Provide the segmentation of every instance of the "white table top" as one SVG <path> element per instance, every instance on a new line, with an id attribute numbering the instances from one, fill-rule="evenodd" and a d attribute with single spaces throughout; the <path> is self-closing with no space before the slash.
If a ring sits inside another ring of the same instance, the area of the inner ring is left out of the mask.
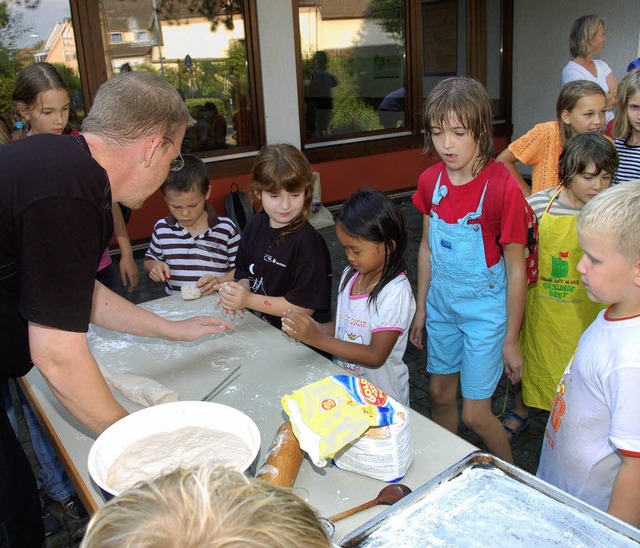
<path id="1" fill-rule="evenodd" d="M 279 401 L 283 395 L 330 375 L 343 374 L 343 370 L 303 344 L 295 342 L 265 322 L 248 313 L 244 319 L 234 320 L 236 332 L 211 336 L 194 343 L 178 343 L 123 334 L 92 326 L 89 333 L 89 343 L 99 365 L 152 378 L 178 392 L 181 400 L 200 400 L 234 368 L 240 364 L 239 376 L 215 398 L 216 402 L 236 407 L 252 417 L 261 432 L 262 442 L 256 464 L 261 465 L 279 426 L 288 419 Z M 90 511 L 104 505 L 104 500 L 98 488 L 90 479 L 87 466 L 87 457 L 95 436 L 67 412 L 53 395 L 37 369 L 33 368 L 27 376 L 27 390 L 78 492 Z M 330 516 L 374 498 L 386 483 L 333 467 L 317 468 L 305 457 L 292 490 L 317 509 L 322 516 Z M 417 412 L 410 411 L 415 459 L 402 482 L 414 490 L 477 448 L 445 430 Z M 184 302 L 179 295 L 145 303 L 142 306 L 164 317 L 175 320 L 195 315 L 221 316 L 213 296 Z M 378 506 L 337 522 L 334 541 L 339 541 L 347 533 L 387 508 Z M 114 390 L 115 397 L 131 412 L 141 408 Z"/>

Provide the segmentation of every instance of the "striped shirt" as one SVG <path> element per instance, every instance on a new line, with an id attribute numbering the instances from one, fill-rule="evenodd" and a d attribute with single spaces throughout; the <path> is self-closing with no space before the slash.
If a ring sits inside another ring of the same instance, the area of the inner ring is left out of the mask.
<path id="1" fill-rule="evenodd" d="M 170 279 L 166 284 L 166 292 L 170 295 L 179 293 L 182 286 L 196 283 L 204 274 L 212 274 L 216 276 L 222 276 L 235 267 L 236 256 L 240 240 L 240 235 L 232 221 L 225 217 L 217 217 L 211 208 L 206 208 L 209 215 L 209 228 L 204 232 L 194 237 L 171 215 L 158 221 L 154 227 L 151 241 L 144 259 L 154 259 L 167 263 L 170 268 Z"/>
<path id="2" fill-rule="evenodd" d="M 527 201 L 534 211 L 539 222 L 547 207 L 547 206 L 557 191 L 557 186 L 531 195 L 527 197 Z M 562 202 L 559 195 L 553 202 L 548 212 L 553 215 L 578 215 L 582 208 L 568 205 Z"/>
<path id="3" fill-rule="evenodd" d="M 631 180 L 636 180 L 640 179 L 640 146 L 630 146 L 626 143 L 626 139 L 616 138 L 614 141 L 619 157 L 619 165 L 614 182 L 619 183 Z"/>

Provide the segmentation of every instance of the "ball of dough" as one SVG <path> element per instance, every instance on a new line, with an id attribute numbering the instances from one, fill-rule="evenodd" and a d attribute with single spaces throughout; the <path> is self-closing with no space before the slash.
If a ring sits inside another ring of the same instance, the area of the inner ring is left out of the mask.
<path id="1" fill-rule="evenodd" d="M 181 287 L 181 295 L 183 300 L 194 300 L 200 298 L 202 294 L 199 288 L 194 284 L 189 284 Z"/>

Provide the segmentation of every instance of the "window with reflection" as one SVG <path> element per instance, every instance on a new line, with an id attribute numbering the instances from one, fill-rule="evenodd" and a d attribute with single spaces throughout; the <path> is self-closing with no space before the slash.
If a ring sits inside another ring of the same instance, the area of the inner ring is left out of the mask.
<path id="1" fill-rule="evenodd" d="M 182 152 L 202 153 L 256 146 L 256 138 L 246 41 L 244 2 L 235 0 L 228 2 L 201 2 L 194 0 L 101 0 L 101 19 L 105 27 L 104 31 L 111 39 L 104 49 L 109 75 L 125 71 L 151 71 L 165 78 L 179 91 L 197 123 L 186 132 Z"/>
<path id="2" fill-rule="evenodd" d="M 407 129 L 407 112 L 405 104 L 406 73 L 405 36 L 405 2 L 401 0 L 354 0 L 349 2 L 332 0 L 310 2 L 301 0 L 297 2 L 299 30 L 299 51 L 302 67 L 302 87 L 303 135 L 309 143 L 353 137 L 361 137 L 390 130 Z"/>
<path id="3" fill-rule="evenodd" d="M 314 161 L 329 159 L 329 150 L 322 152 L 327 146 L 341 146 L 340 157 L 384 152 L 393 146 L 397 149 L 421 147 L 422 141 L 421 106 L 429 92 L 440 80 L 452 76 L 474 76 L 486 86 L 494 105 L 494 134 L 510 135 L 511 40 L 513 11 L 513 0 L 322 0 L 316 1 L 294 0 L 297 18 L 301 127 L 303 145 Z"/>
<path id="4" fill-rule="evenodd" d="M 422 0 L 422 16 L 423 36 L 422 41 L 423 63 L 423 100 L 440 80 L 450 76 L 471 76 L 481 81 L 487 89 L 492 100 L 494 119 L 504 119 L 507 115 L 506 100 L 507 90 L 505 78 L 504 51 L 505 32 L 512 24 L 506 20 L 511 12 L 511 1 L 499 0 Z"/>

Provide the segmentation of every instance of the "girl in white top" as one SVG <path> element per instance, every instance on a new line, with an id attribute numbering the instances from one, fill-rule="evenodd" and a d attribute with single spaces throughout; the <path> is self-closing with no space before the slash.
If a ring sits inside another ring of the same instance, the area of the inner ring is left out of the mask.
<path id="1" fill-rule="evenodd" d="M 610 67 L 603 60 L 594 60 L 593 55 L 599 54 L 606 42 L 605 33 L 605 20 L 596 15 L 587 15 L 579 18 L 573 23 L 570 36 L 570 51 L 572 58 L 562 70 L 562 85 L 575 80 L 589 80 L 598 83 L 606 93 L 607 99 L 607 114 L 606 123 L 614 118 L 614 111 L 617 101 L 617 81 Z"/>
<path id="2" fill-rule="evenodd" d="M 364 378 L 403 404 L 409 405 L 409 376 L 408 369 L 402 358 L 406 348 L 408 332 L 415 310 L 415 302 L 410 283 L 406 275 L 407 230 L 401 210 L 386 196 L 377 190 L 365 189 L 356 192 L 347 200 L 337 218 L 336 233 L 345 250 L 351 265 L 344 270 L 340 283 L 335 321 L 320 325 L 307 316 L 293 311 L 285 313 L 282 322 L 282 330 L 290 336 L 318 349 L 332 354 L 336 363 L 355 376 Z"/>

